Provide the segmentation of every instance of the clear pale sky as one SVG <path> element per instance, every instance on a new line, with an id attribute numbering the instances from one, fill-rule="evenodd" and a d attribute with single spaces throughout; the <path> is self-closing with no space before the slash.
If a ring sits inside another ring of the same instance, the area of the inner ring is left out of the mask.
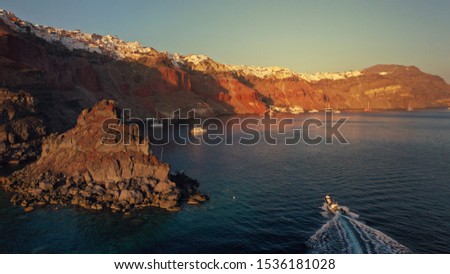
<path id="1" fill-rule="evenodd" d="M 112 34 L 128 41 L 137 41 L 162 51 L 177 52 L 181 54 L 206 54 L 220 63 L 286 67 L 298 72 L 337 71 L 364 68 L 379 63 L 390 64 L 415 65 L 424 71 L 442 76 L 450 83 L 450 1 L 383 0 L 377 1 L 332 1 L 312 0 L 308 1 L 228 0 L 172 0 L 132 1 L 74 0 L 70 1 L 46 0 L 0 0 L 0 8 L 12 11 L 20 18 L 34 23 L 69 29 L 79 29 L 87 33 Z"/>

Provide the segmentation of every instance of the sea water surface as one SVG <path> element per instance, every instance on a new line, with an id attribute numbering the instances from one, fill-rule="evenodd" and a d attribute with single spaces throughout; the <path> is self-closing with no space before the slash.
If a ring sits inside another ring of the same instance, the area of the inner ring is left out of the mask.
<path id="1" fill-rule="evenodd" d="M 197 206 L 184 206 L 181 212 L 168 212 L 154 208 L 133 211 L 129 216 L 108 211 L 94 212 L 74 207 L 46 206 L 27 213 L 9 202 L 11 195 L 0 189 L 0 253 L 324 253 L 450 253 L 450 112 L 445 109 L 411 112 L 341 113 L 350 119 L 341 129 L 349 144 L 321 144 L 313 146 L 302 143 L 291 146 L 282 145 L 284 138 L 278 135 L 279 145 L 268 145 L 262 141 L 253 146 L 233 145 L 179 145 L 171 144 L 164 146 L 163 160 L 169 162 L 174 170 L 183 171 L 190 176 L 199 180 L 201 191 L 210 195 L 210 201 Z M 331 193 L 351 214 L 329 216 L 322 207 L 325 193 Z M 307 117 L 323 117 L 323 113 L 294 116 L 298 125 Z M 230 138 L 237 141 L 243 134 L 236 130 Z M 10 173 L 12 168 L 0 168 L 2 174 Z M 161 148 L 155 148 L 155 153 L 160 153 Z"/>

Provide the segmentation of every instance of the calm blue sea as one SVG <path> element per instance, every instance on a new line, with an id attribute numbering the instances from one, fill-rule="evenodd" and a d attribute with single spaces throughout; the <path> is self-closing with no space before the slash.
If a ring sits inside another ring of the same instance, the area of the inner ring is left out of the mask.
<path id="1" fill-rule="evenodd" d="M 164 146 L 163 160 L 169 162 L 174 170 L 181 170 L 200 181 L 201 191 L 210 195 L 211 201 L 198 206 L 184 206 L 181 212 L 168 212 L 158 209 L 138 210 L 128 216 L 107 211 L 94 212 L 72 207 L 47 206 L 25 214 L 20 207 L 14 207 L 9 201 L 11 194 L 0 190 L 0 253 L 324 253 L 408 252 L 419 253 L 450 253 L 450 111 L 429 110 L 413 112 L 341 113 L 350 119 L 341 129 L 350 144 L 317 145 L 311 146 L 302 143 L 294 146 L 258 144 L 253 146 L 231 145 L 190 145 L 182 146 L 171 144 Z M 344 216 L 329 216 L 321 209 L 325 193 L 330 193 L 351 212 Z M 323 118 L 323 114 L 305 114 L 296 118 L 297 124 L 307 117 Z M 243 135 L 237 130 L 231 138 L 237 139 Z M 0 173 L 8 174 L 12 169 L 1 168 Z M 160 154 L 160 148 L 155 148 L 155 153 Z"/>

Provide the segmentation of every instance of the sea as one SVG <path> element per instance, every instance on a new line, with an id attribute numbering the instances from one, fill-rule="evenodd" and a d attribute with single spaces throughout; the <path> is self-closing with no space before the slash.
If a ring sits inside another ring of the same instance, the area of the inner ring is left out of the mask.
<path id="1" fill-rule="evenodd" d="M 251 145 L 242 145 L 237 141 L 248 136 L 238 128 L 225 137 L 234 143 L 211 145 L 205 143 L 180 145 L 173 142 L 153 148 L 154 153 L 170 164 L 173 171 L 183 172 L 200 182 L 200 191 L 209 195 L 210 200 L 199 205 L 183 205 L 180 212 L 170 212 L 156 208 L 137 209 L 126 215 L 105 210 L 96 212 L 74 207 L 47 205 L 26 214 L 20 206 L 10 204 L 11 193 L 0 190 L 0 253 L 450 253 L 450 111 L 445 109 L 407 112 L 377 112 L 359 113 L 355 112 L 336 114 L 332 118 L 347 117 L 340 129 L 347 142 L 320 143 L 313 145 L 302 142 L 292 145 L 284 145 L 286 137 L 310 118 L 324 119 L 323 113 L 286 116 L 295 122 L 282 134 L 271 128 L 254 127 L 258 133 L 272 133 L 278 144 L 269 144 L 263 140 Z M 346 211 L 335 214 L 329 213 L 323 203 L 325 194 L 330 194 Z M 6 176 L 19 167 L 1 167 L 0 174 Z M 310 136 L 320 136 L 325 131 L 312 125 Z M 231 117 L 220 117 L 225 122 Z"/>

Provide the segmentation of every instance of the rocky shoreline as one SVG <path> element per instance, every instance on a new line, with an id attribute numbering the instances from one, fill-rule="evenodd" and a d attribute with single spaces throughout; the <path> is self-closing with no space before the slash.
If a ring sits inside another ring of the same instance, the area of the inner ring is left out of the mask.
<path id="1" fill-rule="evenodd" d="M 208 196 L 200 193 L 196 188 L 192 188 L 190 184 L 193 180 L 188 177 L 184 174 L 179 174 L 171 175 L 172 179 L 181 176 L 188 178 L 188 181 L 167 181 L 159 182 L 153 179 L 144 177 L 103 184 L 92 181 L 86 181 L 83 176 L 75 177 L 67 177 L 62 173 L 56 174 L 49 171 L 42 173 L 36 178 L 28 178 L 26 171 L 21 170 L 8 177 L 4 178 L 0 178 L 0 181 L 5 190 L 14 193 L 10 201 L 15 205 L 19 205 L 24 208 L 24 212 L 29 212 L 40 206 L 43 206 L 48 204 L 65 206 L 70 205 L 78 206 L 86 209 L 101 210 L 109 208 L 114 212 L 120 211 L 126 213 L 133 209 L 149 207 L 157 207 L 165 209 L 169 211 L 180 211 L 182 201 L 190 205 L 194 205 L 208 200 Z"/>
<path id="2" fill-rule="evenodd" d="M 151 206 L 165 209 L 171 211 L 179 211 L 183 200 L 190 204 L 197 204 L 205 201 L 209 198 L 198 191 L 198 182 L 183 173 L 170 174 L 170 166 L 158 160 L 152 153 L 149 143 L 139 138 L 138 129 L 132 125 L 115 124 L 122 136 L 129 136 L 129 143 L 105 144 L 100 142 L 108 134 L 102 130 L 102 124 L 105 119 L 118 118 L 117 104 L 113 101 L 103 100 L 95 105 L 92 109 L 85 109 L 78 118 L 76 127 L 59 135 L 53 134 L 45 138 L 42 144 L 42 153 L 36 162 L 30 164 L 9 176 L 0 179 L 0 184 L 6 190 L 14 193 L 11 202 L 22 207 L 28 212 L 39 206 L 49 204 L 72 205 L 94 210 L 109 209 L 126 213 L 135 208 L 142 208 Z"/>

